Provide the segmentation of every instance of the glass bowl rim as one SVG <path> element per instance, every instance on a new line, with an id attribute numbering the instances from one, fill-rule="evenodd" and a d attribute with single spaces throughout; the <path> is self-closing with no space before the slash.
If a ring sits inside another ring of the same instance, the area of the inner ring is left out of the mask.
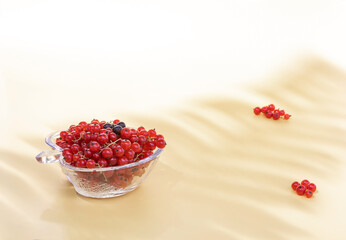
<path id="1" fill-rule="evenodd" d="M 160 149 L 159 147 L 152 155 L 137 162 L 132 163 L 120 166 L 107 167 L 101 168 L 91 168 L 93 169 L 75 167 L 70 165 L 66 162 L 65 162 L 63 157 L 62 154 L 59 158 L 59 163 L 60 163 L 62 167 L 67 168 L 74 171 L 85 172 L 99 172 L 117 170 L 125 169 L 135 167 L 150 161 L 156 158 L 163 152 L 164 148 Z M 55 131 L 48 135 L 45 139 L 46 144 L 48 145 L 55 150 L 59 151 L 62 153 L 63 149 L 54 143 L 53 139 L 55 139 L 60 136 L 60 131 Z"/>

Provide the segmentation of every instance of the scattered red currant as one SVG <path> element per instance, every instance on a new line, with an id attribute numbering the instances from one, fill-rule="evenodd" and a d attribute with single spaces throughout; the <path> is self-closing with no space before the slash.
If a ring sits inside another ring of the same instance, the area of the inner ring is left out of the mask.
<path id="1" fill-rule="evenodd" d="M 260 107 L 255 107 L 253 110 L 254 114 L 258 115 L 262 114 L 260 113 L 262 112 Z"/>
<path id="2" fill-rule="evenodd" d="M 291 186 L 294 191 L 296 191 L 297 187 L 301 184 L 300 183 L 296 181 L 294 182 L 293 182 Z"/>
<path id="3" fill-rule="evenodd" d="M 299 185 L 296 190 L 297 194 L 300 195 L 304 195 L 305 191 L 306 191 L 306 187 L 303 185 Z"/>
<path id="4" fill-rule="evenodd" d="M 290 119 L 291 115 L 287 114 L 285 114 L 284 117 L 285 121 L 286 120 Z"/>
<path id="5" fill-rule="evenodd" d="M 306 180 L 302 180 L 301 182 L 301 186 L 302 185 L 306 187 L 311 183 L 309 181 L 305 179 Z"/>
<path id="6" fill-rule="evenodd" d="M 312 191 L 313 192 L 317 191 L 316 190 L 316 185 L 314 183 L 310 183 L 307 187 L 307 189 Z"/>
<path id="7" fill-rule="evenodd" d="M 274 104 L 270 104 L 269 106 L 268 104 L 268 110 L 270 111 L 274 111 L 275 109 L 275 105 Z"/>
<path id="8" fill-rule="evenodd" d="M 301 183 L 300 183 L 296 181 L 291 184 L 292 189 L 299 195 L 301 196 L 304 195 L 308 198 L 311 198 L 316 190 L 316 186 L 314 183 L 310 183 L 309 181 L 305 179 L 306 180 L 301 181 Z"/>
<path id="9" fill-rule="evenodd" d="M 270 104 L 267 106 L 265 106 L 261 108 L 259 107 L 255 107 L 253 110 L 253 111 L 255 115 L 259 115 L 262 113 L 268 118 L 270 119 L 271 117 L 273 120 L 277 120 L 281 118 L 287 120 L 292 116 L 284 112 L 284 110 L 276 109 L 274 104 Z"/>
<path id="10" fill-rule="evenodd" d="M 307 198 L 311 198 L 313 195 L 313 191 L 309 190 L 308 189 L 305 193 L 305 195 Z"/>

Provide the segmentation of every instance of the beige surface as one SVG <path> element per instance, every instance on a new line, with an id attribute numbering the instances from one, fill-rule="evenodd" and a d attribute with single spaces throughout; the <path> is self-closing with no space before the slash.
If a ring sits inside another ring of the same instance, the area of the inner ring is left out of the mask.
<path id="1" fill-rule="evenodd" d="M 41 0 L 0 0 L 0 239 L 199 239 L 276 240 L 281 239 L 346 240 L 345 220 L 346 212 L 345 112 L 346 74 L 333 66 L 346 69 L 346 32 L 342 31 L 346 21 L 346 1 L 332 0 L 296 0 L 286 1 L 264 0 L 177 1 Z M 108 119 L 120 118 L 132 125 L 155 127 L 167 137 L 169 144 L 160 161 L 145 183 L 137 190 L 120 198 L 104 200 L 87 199 L 77 195 L 62 173 L 57 164 L 41 165 L 35 162 L 34 155 L 45 149 L 44 138 L 50 132 L 65 128 L 71 123 L 93 118 Z M 289 122 L 276 122 L 254 116 L 251 111 L 254 106 L 267 104 L 272 102 L 294 115 Z M 319 191 L 315 198 L 308 200 L 291 193 L 290 182 L 307 178 L 317 183 Z M 305 53 L 312 53 L 333 63 L 329 64 L 314 57 L 307 61 L 294 61 Z"/>
<path id="2" fill-rule="evenodd" d="M 289 239 L 340 240 L 346 238 L 345 222 L 346 210 L 346 159 L 346 115 L 344 110 L 346 106 L 346 74 L 322 61 L 312 59 L 297 63 L 256 86 L 229 91 L 236 94 L 227 98 L 206 97 L 202 100 L 197 99 L 157 112 L 149 116 L 143 113 L 117 113 L 107 110 L 112 106 L 102 107 L 97 116 L 101 119 L 110 119 L 118 117 L 131 124 L 156 128 L 166 136 L 168 145 L 160 161 L 144 184 L 132 193 L 118 198 L 97 200 L 79 196 L 60 171 L 58 164 L 37 164 L 33 156 L 45 149 L 44 138 L 51 131 L 64 128 L 73 122 L 91 118 L 93 113 L 85 113 L 83 109 L 68 107 L 68 98 L 42 93 L 42 100 L 31 97 L 52 88 L 48 83 L 38 86 L 27 84 L 23 89 L 12 81 L 3 80 L 8 114 L 1 118 L 2 132 L 0 155 L 0 239 L 267 239 Z M 290 121 L 273 121 L 252 115 L 252 107 L 263 104 L 274 103 L 293 115 Z M 295 180 L 301 180 L 305 178 L 312 180 L 318 187 L 318 192 L 313 199 L 299 197 L 291 191 L 290 184 Z M 49 98 L 64 105 L 55 112 L 49 102 Z M 101 102 L 96 99 L 93 107 Z"/>

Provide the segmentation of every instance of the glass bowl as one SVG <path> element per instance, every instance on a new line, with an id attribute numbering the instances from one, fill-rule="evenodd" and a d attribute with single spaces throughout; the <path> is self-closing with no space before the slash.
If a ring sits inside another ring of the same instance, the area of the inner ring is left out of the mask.
<path id="1" fill-rule="evenodd" d="M 130 192 L 137 188 L 146 178 L 153 168 L 164 149 L 158 149 L 150 156 L 137 162 L 121 166 L 117 166 L 102 168 L 96 168 L 92 169 L 75 167 L 66 163 L 62 155 L 62 148 L 55 144 L 55 140 L 60 137 L 60 130 L 47 136 L 45 140 L 46 144 L 50 146 L 53 150 L 49 151 L 44 151 L 36 156 L 37 161 L 41 163 L 48 163 L 59 162 L 63 172 L 74 187 L 77 193 L 87 197 L 96 198 L 108 198 L 120 196 Z"/>

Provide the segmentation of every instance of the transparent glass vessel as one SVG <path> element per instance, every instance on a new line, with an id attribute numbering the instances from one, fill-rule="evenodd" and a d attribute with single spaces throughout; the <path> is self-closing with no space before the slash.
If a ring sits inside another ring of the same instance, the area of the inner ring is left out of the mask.
<path id="1" fill-rule="evenodd" d="M 87 197 L 96 198 L 108 198 L 120 196 L 132 191 L 135 189 L 144 181 L 155 165 L 164 149 L 158 149 L 150 156 L 137 162 L 121 166 L 108 167 L 104 168 L 96 168 L 92 169 L 75 167 L 66 163 L 62 155 L 62 148 L 55 144 L 55 140 L 60 137 L 60 131 L 51 134 L 46 137 L 45 142 L 54 150 L 48 151 L 44 151 L 36 156 L 36 160 L 41 163 L 50 163 L 59 162 L 61 169 L 68 179 L 73 185 L 77 193 Z"/>

